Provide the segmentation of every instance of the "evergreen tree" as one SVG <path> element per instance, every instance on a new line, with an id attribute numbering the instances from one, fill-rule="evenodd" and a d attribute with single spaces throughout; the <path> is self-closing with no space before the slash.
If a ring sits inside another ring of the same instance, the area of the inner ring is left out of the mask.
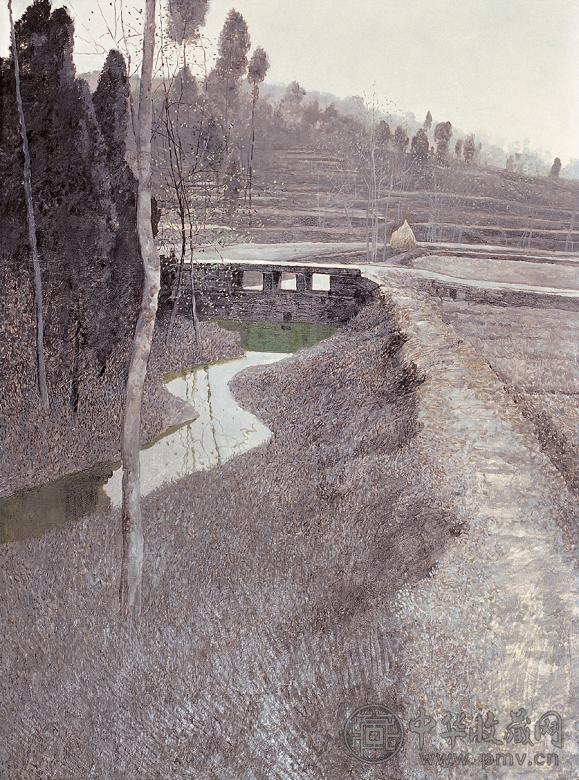
<path id="1" fill-rule="evenodd" d="M 243 188 L 243 171 L 239 157 L 235 150 L 230 153 L 227 162 L 224 177 L 224 192 L 225 212 L 230 223 L 233 223 L 239 200 L 239 195 Z"/>
<path id="2" fill-rule="evenodd" d="M 18 50 L 13 15 L 12 0 L 8 0 L 8 7 L 11 39 L 15 89 L 24 162 L 23 167 L 23 180 L 27 215 L 28 239 L 33 270 L 34 282 L 34 297 L 36 325 L 36 354 L 38 391 L 41 403 L 45 409 L 49 409 L 49 398 L 46 373 L 46 363 L 44 339 L 44 307 L 41 272 L 38 251 L 35 210 L 32 189 L 32 182 L 31 165 L 27 126 L 23 107 Z"/>
<path id="3" fill-rule="evenodd" d="M 119 51 L 113 50 L 108 54 L 93 97 L 96 116 L 107 151 L 109 167 L 112 172 L 124 170 L 128 119 L 129 84 L 124 58 Z"/>
<path id="4" fill-rule="evenodd" d="M 302 118 L 304 124 L 311 128 L 315 128 L 322 116 L 319 105 L 319 101 L 315 99 L 316 100 L 310 101 L 304 105 L 303 109 Z"/>
<path id="5" fill-rule="evenodd" d="M 168 31 L 169 37 L 179 45 L 193 41 L 198 35 L 199 28 L 204 24 L 208 6 L 208 0 L 168 0 L 167 10 L 168 12 Z"/>
<path id="6" fill-rule="evenodd" d="M 216 64 L 216 72 L 223 82 L 229 81 L 232 86 L 237 86 L 247 69 L 248 62 L 247 57 L 250 47 L 250 38 L 246 22 L 243 15 L 233 9 L 229 12 L 219 37 L 218 48 L 218 58 Z"/>
<path id="7" fill-rule="evenodd" d="M 429 143 L 427 135 L 424 129 L 420 128 L 413 138 L 411 144 L 411 156 L 418 166 L 422 166 L 426 164 L 429 150 Z"/>
<path id="8" fill-rule="evenodd" d="M 139 258 L 135 242 L 127 238 L 122 261 L 124 271 L 111 283 L 118 258 L 116 253 L 123 232 L 130 233 L 135 224 L 134 211 L 125 206 L 133 195 L 127 177 L 119 170 L 124 166 L 123 111 L 114 119 L 122 100 L 112 102 L 109 121 L 102 120 L 102 131 L 87 84 L 76 78 L 72 58 L 73 25 L 65 9 L 51 10 L 49 0 L 35 0 L 14 27 L 22 69 L 22 94 L 24 111 L 28 122 L 33 195 L 37 210 L 37 229 L 44 288 L 46 319 L 45 344 L 47 355 L 48 382 L 55 407 L 65 405 L 77 412 L 83 388 L 83 379 L 104 371 L 109 354 L 115 352 L 115 366 L 126 366 L 128 333 L 134 324 L 132 268 Z M 8 338 L 14 324 L 4 292 L 15 285 L 21 286 L 27 248 L 25 207 L 23 195 L 21 162 L 17 154 L 0 155 L 0 209 L 3 213 L 2 234 L 11 238 L 0 243 L 0 342 L 4 341 L 8 369 L 0 380 L 14 404 L 25 404 L 32 379 L 28 370 L 16 368 L 28 353 Z M 18 128 L 13 91 L 2 90 L 0 112 L 5 117 L 2 144 L 7 149 L 18 149 Z M 112 327 L 117 300 L 123 300 L 122 327 Z M 34 323 L 19 315 L 21 337 Z M 108 61 L 109 78 L 119 65 L 118 57 Z M 116 204 L 122 190 L 128 190 L 122 210 Z M 1 63 L 4 74 L 12 71 L 13 61 Z M 122 214 L 123 227 L 118 226 Z"/>
<path id="9" fill-rule="evenodd" d="M 115 334 L 123 334 L 129 338 L 134 322 L 133 314 L 138 306 L 139 294 L 142 284 L 142 264 L 135 248 L 138 244 L 135 221 L 124 216 L 136 213 L 136 195 L 137 183 L 125 159 L 127 131 L 129 119 L 129 81 L 125 62 L 121 53 L 113 49 L 107 57 L 93 97 L 96 117 L 106 149 L 109 179 L 117 216 L 117 226 L 115 242 L 111 252 L 108 275 L 110 295 L 110 306 L 104 313 L 102 328 L 103 333 L 99 349 L 101 367 L 105 363 L 115 342 Z"/>
<path id="10" fill-rule="evenodd" d="M 293 81 L 288 85 L 279 105 L 280 112 L 283 118 L 290 124 L 294 125 L 298 123 L 301 117 L 302 105 L 303 99 L 306 94 L 306 90 L 297 81 Z"/>
<path id="11" fill-rule="evenodd" d="M 376 130 L 376 138 L 377 142 L 382 149 L 386 149 L 388 146 L 392 136 L 389 124 L 383 119 L 379 121 Z"/>
<path id="12" fill-rule="evenodd" d="M 470 164 L 473 160 L 475 155 L 476 149 L 475 138 L 473 134 L 468 134 L 464 140 L 463 147 L 463 154 L 465 162 Z"/>
<path id="13" fill-rule="evenodd" d="M 394 146 L 400 153 L 404 153 L 408 147 L 409 141 L 408 135 L 405 129 L 398 125 L 395 130 L 393 141 Z"/>
<path id="14" fill-rule="evenodd" d="M 171 96 L 171 102 L 177 104 L 186 109 L 195 106 L 199 98 L 199 88 L 196 80 L 188 64 L 184 64 L 179 71 L 173 82 L 170 92 Z"/>
<path id="15" fill-rule="evenodd" d="M 436 125 L 434 133 L 434 138 L 436 145 L 436 154 L 439 159 L 446 160 L 448 157 L 449 146 L 452 135 L 452 124 L 448 121 L 439 123 Z"/>
<path id="16" fill-rule="evenodd" d="M 169 119 L 178 144 L 183 151 L 184 161 L 189 169 L 197 169 L 201 150 L 201 141 L 200 136 L 204 119 L 204 112 L 203 99 L 199 92 L 198 84 L 188 64 L 184 64 L 180 69 L 171 85 L 160 109 L 161 113 L 170 113 L 163 120 Z"/>
<path id="17" fill-rule="evenodd" d="M 214 73 L 215 80 L 219 85 L 219 90 L 223 98 L 223 110 L 225 141 L 226 152 L 229 146 L 231 117 L 237 101 L 241 81 L 247 69 L 248 63 L 247 57 L 250 47 L 250 38 L 246 22 L 242 15 L 232 8 L 227 17 L 219 38 L 218 47 L 218 56 Z"/>
<path id="18" fill-rule="evenodd" d="M 259 96 L 259 86 L 264 80 L 269 68 L 269 62 L 267 54 L 263 48 L 257 47 L 254 52 L 249 63 L 248 70 L 248 80 L 252 87 L 252 104 L 251 119 L 250 146 L 248 170 L 249 174 L 248 186 L 249 200 L 249 222 L 251 226 L 252 214 L 253 163 L 255 146 L 255 115 L 256 107 Z"/>
<path id="19" fill-rule="evenodd" d="M 560 157 L 555 157 L 553 164 L 550 170 L 550 176 L 554 178 L 559 178 L 560 173 L 562 164 Z"/>

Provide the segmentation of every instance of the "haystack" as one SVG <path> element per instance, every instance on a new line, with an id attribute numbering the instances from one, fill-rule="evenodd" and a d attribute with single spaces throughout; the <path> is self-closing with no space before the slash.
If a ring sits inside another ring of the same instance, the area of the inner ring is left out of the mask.
<path id="1" fill-rule="evenodd" d="M 417 247 L 417 242 L 414 233 L 406 220 L 405 220 L 402 226 L 392 233 L 390 240 L 390 247 L 395 250 L 401 251 L 405 251 L 413 249 Z"/>

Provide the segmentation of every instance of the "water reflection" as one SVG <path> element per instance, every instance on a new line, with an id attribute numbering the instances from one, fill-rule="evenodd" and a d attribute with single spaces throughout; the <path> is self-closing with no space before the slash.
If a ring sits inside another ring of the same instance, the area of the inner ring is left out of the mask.
<path id="1" fill-rule="evenodd" d="M 190 401 L 200 415 L 196 420 L 163 437 L 151 446 L 141 451 L 141 492 L 146 495 L 162 485 L 196 471 L 203 470 L 219 464 L 264 442 L 269 438 L 271 431 L 252 414 L 243 409 L 235 402 L 228 385 L 233 376 L 247 367 L 272 363 L 286 357 L 287 353 L 247 352 L 242 358 L 183 373 L 180 377 L 174 378 L 165 385 L 170 392 L 181 399 Z M 114 506 L 119 506 L 121 502 L 122 470 L 118 468 L 103 488 Z"/>
<path id="2" fill-rule="evenodd" d="M 105 511 L 111 507 L 111 501 L 102 488 L 113 474 L 113 470 L 119 464 L 103 464 L 82 472 L 66 476 L 36 488 L 20 492 L 0 501 L 0 543 L 13 542 L 36 536 L 40 536 L 55 527 L 97 511 Z"/>
<path id="3" fill-rule="evenodd" d="M 240 332 L 243 346 L 249 350 L 242 358 L 197 368 L 167 378 L 166 386 L 171 393 L 191 403 L 200 415 L 196 420 L 165 432 L 158 440 L 141 451 L 141 485 L 143 496 L 166 483 L 191 473 L 217 465 L 266 441 L 271 433 L 255 416 L 238 406 L 229 390 L 228 383 L 235 374 L 247 367 L 276 362 L 301 347 L 310 346 L 333 333 L 335 329 L 330 327 L 293 323 L 289 325 L 229 322 L 221 324 L 230 329 Z M 105 511 L 121 503 L 122 470 L 118 461 L 97 465 L 87 470 L 63 477 L 33 489 L 22 491 L 0 501 L 0 543 L 13 542 L 39 536 L 60 525 L 98 511 Z"/>

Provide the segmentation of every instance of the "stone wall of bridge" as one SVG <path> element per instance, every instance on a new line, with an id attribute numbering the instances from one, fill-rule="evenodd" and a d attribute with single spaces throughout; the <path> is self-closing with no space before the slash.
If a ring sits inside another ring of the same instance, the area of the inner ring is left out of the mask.
<path id="1" fill-rule="evenodd" d="M 193 277 L 198 315 L 203 319 L 236 319 L 244 321 L 293 322 L 339 324 L 347 322 L 373 297 L 377 285 L 363 278 L 359 269 L 318 267 L 298 265 L 250 264 L 212 264 L 200 263 L 193 266 Z M 191 314 L 191 285 L 188 265 L 183 276 L 180 299 L 180 313 Z M 177 274 L 177 265 L 163 260 L 163 283 L 166 299 Z"/>

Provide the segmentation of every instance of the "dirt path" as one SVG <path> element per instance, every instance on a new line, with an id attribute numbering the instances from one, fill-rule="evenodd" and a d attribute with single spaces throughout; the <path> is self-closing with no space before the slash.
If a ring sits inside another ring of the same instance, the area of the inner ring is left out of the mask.
<path id="1" fill-rule="evenodd" d="M 560 474 L 540 449 L 533 427 L 523 417 L 488 364 L 448 326 L 442 323 L 433 305 L 403 289 L 385 288 L 384 295 L 393 301 L 400 329 L 411 337 L 402 350 L 403 359 L 413 361 L 429 380 L 418 389 L 418 417 L 430 457 L 444 463 L 438 488 L 450 499 L 450 508 L 463 532 L 459 542 L 449 545 L 432 576 L 400 595 L 399 627 L 402 639 L 400 649 L 404 674 L 399 694 L 409 713 L 422 700 L 433 710 L 472 713 L 487 709 L 510 721 L 510 712 L 524 707 L 533 719 L 553 709 L 567 718 L 566 751 L 572 750 L 572 719 L 577 706 L 572 685 L 577 673 L 575 635 L 578 588 L 572 550 L 564 544 L 564 530 L 574 537 L 574 502 Z M 574 758 L 568 751 L 556 777 L 571 777 Z M 439 738 L 435 743 L 442 751 L 449 746 Z"/>
<path id="2" fill-rule="evenodd" d="M 410 261 L 412 267 L 442 273 L 454 278 L 473 281 L 480 280 L 492 280 L 498 284 L 505 283 L 536 287 L 542 287 L 579 290 L 579 264 L 561 265 L 552 263 L 528 262 L 521 260 L 502 259 L 498 257 L 488 258 L 468 258 L 453 256 L 443 256 L 431 255 Z"/>

